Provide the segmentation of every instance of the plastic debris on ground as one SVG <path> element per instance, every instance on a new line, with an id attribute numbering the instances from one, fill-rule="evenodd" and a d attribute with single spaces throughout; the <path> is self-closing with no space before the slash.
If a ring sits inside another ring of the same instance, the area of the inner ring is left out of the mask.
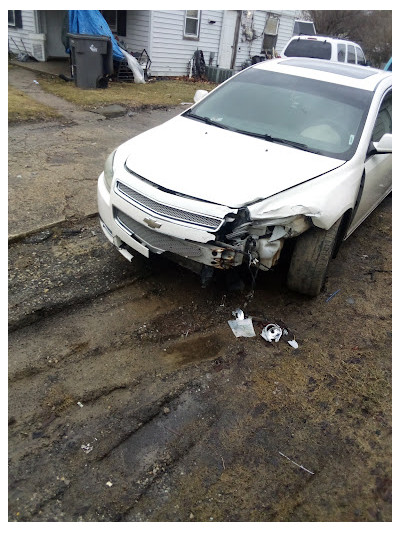
<path id="1" fill-rule="evenodd" d="M 231 313 L 236 317 L 237 320 L 244 320 L 245 318 L 244 312 L 240 309 L 236 309 L 236 310 Z"/>
<path id="2" fill-rule="evenodd" d="M 290 345 L 294 348 L 296 349 L 298 348 L 298 344 L 296 340 L 294 339 L 292 340 L 287 341 L 289 345 Z"/>
<path id="3" fill-rule="evenodd" d="M 340 292 L 340 289 L 337 290 L 329 296 L 326 300 L 326 302 L 328 302 L 336 295 Z"/>
<path id="4" fill-rule="evenodd" d="M 245 318 L 244 313 L 241 309 L 237 309 L 231 313 L 236 317 L 234 320 L 229 320 L 228 323 L 232 330 L 232 331 L 236 337 L 252 337 L 256 336 L 251 318 Z"/>
<path id="5" fill-rule="evenodd" d="M 133 74 L 135 84 L 136 83 L 140 83 L 144 84 L 145 82 L 144 72 L 137 59 L 127 52 L 125 50 L 121 49 L 121 51 L 125 58 L 128 64 L 128 66 L 131 70 Z"/>
<path id="6" fill-rule="evenodd" d="M 282 328 L 276 324 L 269 324 L 263 328 L 261 335 L 265 340 L 269 342 L 274 342 L 272 341 L 278 342 L 280 339 L 282 335 Z"/>
<path id="7" fill-rule="evenodd" d="M 85 444 L 87 445 L 83 444 L 81 445 L 81 449 L 87 454 L 91 452 L 93 450 L 93 446 L 89 443 Z"/>
<path id="8" fill-rule="evenodd" d="M 249 316 L 246 318 L 244 313 L 241 309 L 237 309 L 231 312 L 235 319 L 233 320 L 228 320 L 228 323 L 236 337 L 252 337 L 256 336 L 253 324 L 254 322 L 262 325 L 261 337 L 268 342 L 278 342 L 281 340 L 285 340 L 292 348 L 297 349 L 298 345 L 293 333 L 280 321 L 276 323 L 271 322 L 267 319 L 253 316 Z"/>

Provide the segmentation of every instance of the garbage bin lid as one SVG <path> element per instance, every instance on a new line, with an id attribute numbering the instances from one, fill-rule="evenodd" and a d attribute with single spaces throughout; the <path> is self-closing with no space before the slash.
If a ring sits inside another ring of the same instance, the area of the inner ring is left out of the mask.
<path id="1" fill-rule="evenodd" d="M 79 39 L 86 40 L 84 39 L 92 40 L 107 41 L 111 41 L 111 38 L 108 36 L 93 34 L 80 34 L 66 33 L 69 38 Z"/>

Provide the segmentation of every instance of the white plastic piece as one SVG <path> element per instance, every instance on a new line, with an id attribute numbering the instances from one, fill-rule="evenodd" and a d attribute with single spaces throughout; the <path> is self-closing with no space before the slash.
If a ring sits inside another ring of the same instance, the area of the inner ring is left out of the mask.
<path id="1" fill-rule="evenodd" d="M 136 83 L 145 83 L 144 72 L 136 58 L 135 58 L 130 54 L 121 48 L 121 50 L 128 64 L 128 66 L 131 70 L 133 74 L 135 84 Z"/>
<path id="2" fill-rule="evenodd" d="M 261 335 L 265 340 L 269 342 L 274 342 L 272 341 L 278 342 L 280 339 L 282 335 L 282 328 L 279 326 L 275 324 L 268 324 L 262 331 Z"/>
<path id="3" fill-rule="evenodd" d="M 228 323 L 236 337 L 253 337 L 256 335 L 254 329 L 251 317 L 250 318 L 242 319 L 229 320 Z"/>
<path id="4" fill-rule="evenodd" d="M 232 312 L 233 316 L 235 316 L 237 320 L 243 320 L 245 317 L 244 312 L 239 308 Z"/>
<path id="5" fill-rule="evenodd" d="M 298 344 L 296 340 L 294 339 L 292 340 L 287 341 L 289 345 L 290 345 L 294 348 L 296 349 L 298 348 Z"/>

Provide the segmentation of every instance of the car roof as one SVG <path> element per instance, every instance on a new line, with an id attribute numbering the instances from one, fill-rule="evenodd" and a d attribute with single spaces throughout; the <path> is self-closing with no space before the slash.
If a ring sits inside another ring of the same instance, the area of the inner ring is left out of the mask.
<path id="1" fill-rule="evenodd" d="M 256 64 L 250 67 L 265 70 L 270 70 L 284 74 L 299 76 L 362 89 L 369 91 L 374 91 L 378 83 L 387 78 L 391 78 L 391 73 L 386 71 L 369 67 L 339 62 L 304 57 L 291 57 L 264 61 Z"/>
<path id="2" fill-rule="evenodd" d="M 346 39 L 342 39 L 333 37 L 318 35 L 300 35 L 296 36 L 293 36 L 290 40 L 290 42 L 296 40 L 300 39 L 303 40 L 311 40 L 326 41 L 331 43 L 335 42 L 336 43 L 345 43 L 354 45 L 359 46 L 361 46 L 352 41 L 350 41 Z"/>

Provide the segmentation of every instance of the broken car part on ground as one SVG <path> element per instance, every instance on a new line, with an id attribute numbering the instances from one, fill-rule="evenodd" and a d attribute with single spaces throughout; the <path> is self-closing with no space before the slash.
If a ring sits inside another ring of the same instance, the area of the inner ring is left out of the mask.
<path id="1" fill-rule="evenodd" d="M 110 155 L 98 180 L 98 202 L 101 225 L 106 236 L 128 260 L 136 251 L 144 255 L 165 253 L 203 269 L 203 279 L 211 269 L 229 269 L 245 263 L 252 269 L 269 270 L 276 264 L 287 241 L 295 239 L 287 282 L 290 289 L 313 296 L 319 293 L 323 285 L 328 264 L 342 240 L 350 235 L 391 190 L 392 127 L 391 122 L 391 74 L 371 68 L 304 58 L 290 58 L 259 63 L 232 77 L 179 116 L 124 143 Z"/>

